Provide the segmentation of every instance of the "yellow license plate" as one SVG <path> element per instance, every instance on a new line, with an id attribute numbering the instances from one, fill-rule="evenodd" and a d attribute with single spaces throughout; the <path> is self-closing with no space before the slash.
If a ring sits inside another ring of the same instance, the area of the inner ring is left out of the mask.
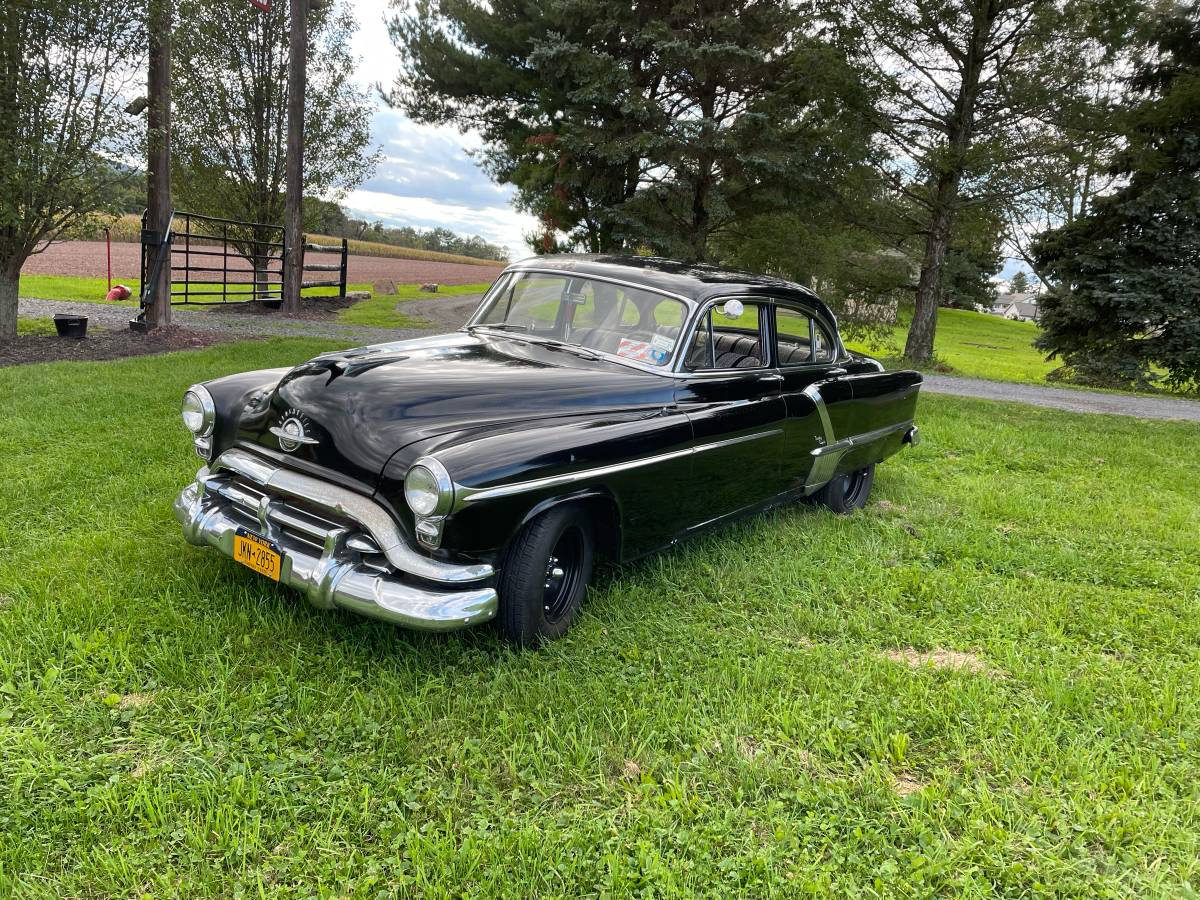
<path id="1" fill-rule="evenodd" d="M 234 535 L 233 556 L 236 561 L 261 574 L 275 581 L 279 581 L 281 574 L 282 553 L 277 546 L 270 541 L 241 529 Z"/>

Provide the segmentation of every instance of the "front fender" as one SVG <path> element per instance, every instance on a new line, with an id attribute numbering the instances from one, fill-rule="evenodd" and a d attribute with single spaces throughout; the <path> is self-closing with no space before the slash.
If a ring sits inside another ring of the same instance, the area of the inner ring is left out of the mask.
<path id="1" fill-rule="evenodd" d="M 213 450 L 212 459 L 216 458 L 220 453 L 232 446 L 244 420 L 255 415 L 267 415 L 269 408 L 269 395 L 283 377 L 291 370 L 287 367 L 239 373 L 203 382 L 202 386 L 212 395 L 216 412 Z M 264 393 L 265 400 L 260 411 L 255 408 L 248 408 L 251 399 L 260 393 Z"/>
<path id="2" fill-rule="evenodd" d="M 417 457 L 434 455 L 446 468 L 455 483 L 456 501 L 443 530 L 442 548 L 452 553 L 491 554 L 499 552 L 526 521 L 561 498 L 608 497 L 617 511 L 622 556 L 630 556 L 666 542 L 679 529 L 674 514 L 680 492 L 689 490 L 692 429 L 686 415 L 671 406 L 555 419 L 476 434 L 445 436 L 409 447 L 390 460 L 380 484 L 380 494 L 396 509 L 406 508 L 403 498 L 403 476 Z"/>

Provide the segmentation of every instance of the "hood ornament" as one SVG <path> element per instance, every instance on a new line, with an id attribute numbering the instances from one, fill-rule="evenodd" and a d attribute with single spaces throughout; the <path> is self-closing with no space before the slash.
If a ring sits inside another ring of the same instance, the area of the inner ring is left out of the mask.
<path id="1" fill-rule="evenodd" d="M 280 448 L 286 452 L 293 452 L 301 445 L 310 445 L 319 443 L 317 438 L 307 435 L 306 430 L 305 417 L 298 410 L 290 409 L 283 414 L 279 425 L 269 428 L 270 432 L 278 438 Z"/>

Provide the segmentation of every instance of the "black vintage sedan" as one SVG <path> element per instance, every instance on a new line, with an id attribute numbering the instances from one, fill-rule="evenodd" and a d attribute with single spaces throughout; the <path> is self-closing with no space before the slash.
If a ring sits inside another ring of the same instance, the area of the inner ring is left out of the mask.
<path id="1" fill-rule="evenodd" d="M 460 332 L 320 355 L 293 368 L 253 371 L 195 385 L 184 395 L 183 418 L 206 465 L 174 502 L 187 541 L 215 548 L 266 577 L 299 589 L 318 607 L 343 608 L 415 628 L 446 630 L 494 619 L 507 639 L 526 646 L 563 635 L 576 617 L 598 554 L 619 563 L 665 547 L 699 530 L 773 505 L 806 498 L 845 514 L 865 504 L 877 464 L 919 438 L 914 416 L 921 375 L 911 371 L 888 372 L 875 360 L 845 351 L 830 309 L 804 287 L 774 278 L 659 259 L 601 256 L 555 256 L 530 259 L 504 270 Z"/>

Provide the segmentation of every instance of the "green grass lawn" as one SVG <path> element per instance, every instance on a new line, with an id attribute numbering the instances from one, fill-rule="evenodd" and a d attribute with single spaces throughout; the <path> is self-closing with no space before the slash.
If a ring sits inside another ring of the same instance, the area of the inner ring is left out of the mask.
<path id="1" fill-rule="evenodd" d="M 17 319 L 17 336 L 49 336 L 57 333 L 53 318 L 49 317 L 29 317 Z"/>
<path id="2" fill-rule="evenodd" d="M 490 283 L 451 286 L 441 285 L 437 294 L 422 292 L 419 285 L 398 285 L 396 294 L 376 295 L 366 301 L 361 301 L 342 311 L 337 320 L 344 324 L 386 328 L 420 327 L 426 323 L 419 316 L 407 315 L 396 308 L 399 302 L 417 300 L 431 300 L 440 297 L 451 297 L 466 294 L 482 294 L 490 287 Z"/>
<path id="3" fill-rule="evenodd" d="M 940 362 L 951 367 L 955 374 L 986 379 L 1027 383 L 1045 383 L 1045 375 L 1060 364 L 1046 361 L 1042 352 L 1035 349 L 1032 343 L 1040 331 L 1034 323 L 1010 321 L 997 316 L 965 310 L 944 308 L 938 310 L 938 320 L 934 351 Z M 851 342 L 847 344 L 853 349 L 887 358 L 890 365 L 903 349 L 910 314 L 901 313 L 902 322 L 892 329 L 890 343 L 882 346 Z"/>
<path id="4" fill-rule="evenodd" d="M 107 278 L 39 275 L 22 275 L 20 283 L 20 296 L 47 300 L 110 303 L 104 299 L 108 288 Z M 141 282 L 137 279 L 114 279 L 113 284 L 123 284 L 132 290 L 131 299 L 124 301 L 110 301 L 116 305 L 137 307 Z M 304 291 L 305 297 L 334 296 L 338 293 L 336 288 L 312 288 Z M 371 290 L 371 284 L 349 284 L 348 291 Z M 229 289 L 231 297 L 238 286 L 234 286 Z M 219 290 L 219 286 L 207 289 Z"/>
<path id="5" fill-rule="evenodd" d="M 191 383 L 232 371 L 297 362 L 329 344 L 276 339 L 122 362 L 36 365 L 0 370 L 0 893 L 9 896 L 796 896 L 1194 896 L 1200 884 L 1200 513 L 1200 428 L 928 395 L 918 410 L 925 442 L 881 467 L 870 507 L 846 519 L 801 505 L 747 521 L 599 578 L 569 638 L 534 654 L 511 651 L 487 629 L 441 636 L 411 633 L 339 613 L 322 612 L 219 555 L 183 543 L 169 501 L 200 465 L 178 420 L 179 395 Z M 935 650 L 962 653 L 911 666 Z"/>

